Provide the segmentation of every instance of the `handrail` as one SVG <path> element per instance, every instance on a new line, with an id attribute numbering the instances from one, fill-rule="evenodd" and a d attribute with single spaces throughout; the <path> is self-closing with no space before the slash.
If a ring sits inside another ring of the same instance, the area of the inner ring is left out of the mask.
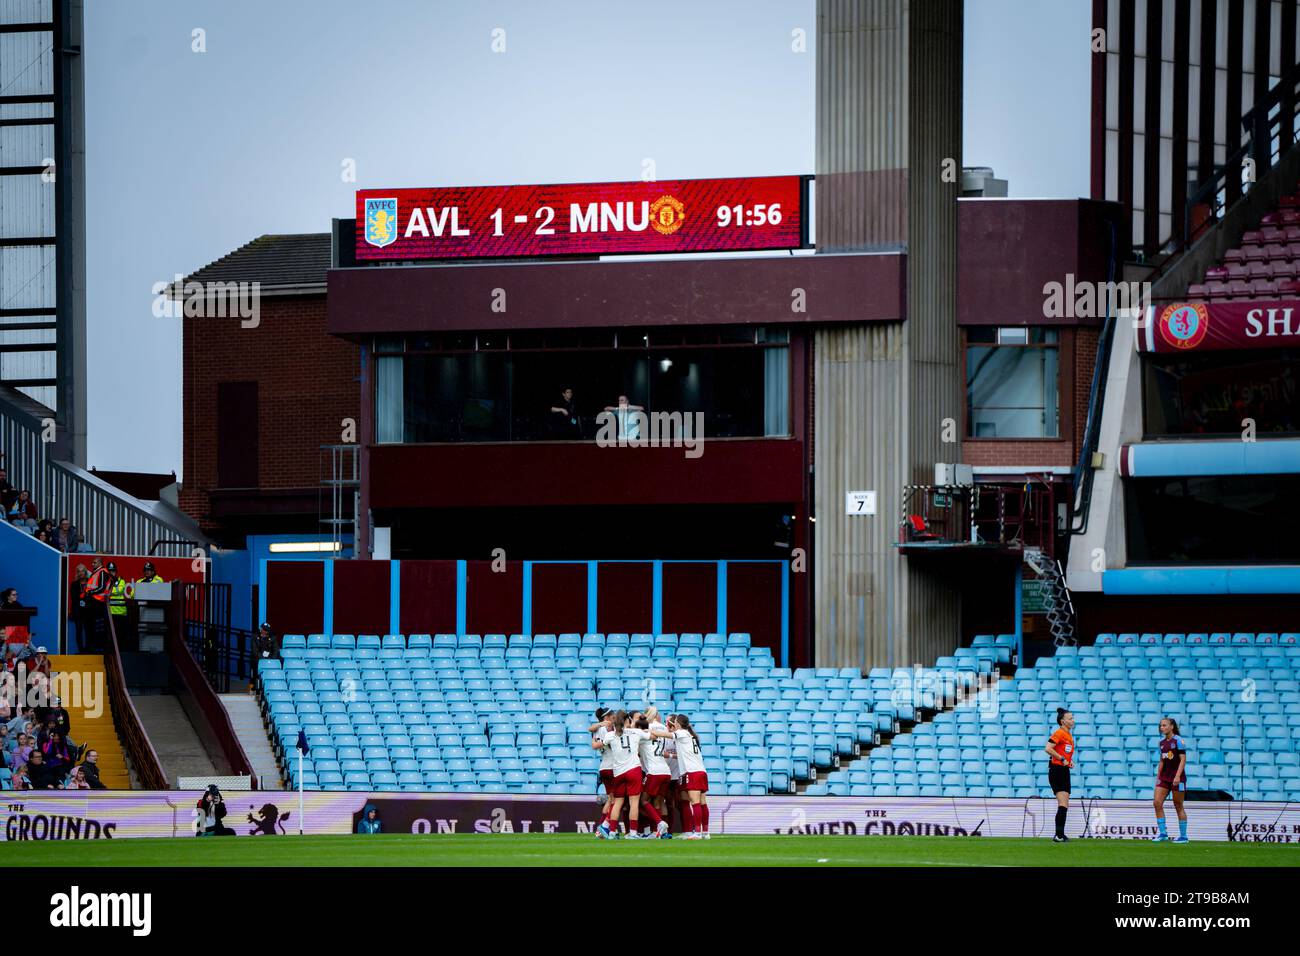
<path id="1" fill-rule="evenodd" d="M 257 788 L 257 776 L 230 720 L 228 712 L 216 694 L 193 655 L 183 635 L 186 626 L 181 613 L 172 613 L 166 634 L 165 645 L 169 658 L 181 682 L 197 706 L 212 736 L 221 750 L 233 774 L 245 774 L 254 780 L 253 786 Z M 184 582 L 173 582 L 173 608 L 184 607 L 183 594 Z"/>
<path id="2" fill-rule="evenodd" d="M 1300 100 L 1297 94 L 1300 83 L 1300 62 L 1285 73 L 1241 118 L 1241 125 L 1246 137 L 1240 146 L 1220 165 L 1213 167 L 1210 176 L 1196 187 L 1186 199 L 1182 248 L 1189 248 L 1211 222 L 1217 222 L 1222 218 L 1216 201 L 1215 216 L 1207 217 L 1197 228 L 1193 227 L 1191 214 L 1195 207 L 1227 188 L 1229 175 L 1235 172 L 1239 175 L 1243 160 L 1252 155 L 1256 163 L 1255 182 L 1263 172 L 1275 165 L 1272 143 L 1275 136 L 1279 138 L 1279 157 L 1291 143 L 1281 141 L 1284 114 L 1280 109 L 1276 116 L 1269 116 L 1273 109 L 1285 100 Z M 1293 125 L 1295 116 L 1286 117 Z"/>
<path id="3" fill-rule="evenodd" d="M 109 652 L 104 655 L 106 680 L 115 727 L 126 749 L 142 788 L 146 790 L 168 790 L 169 785 L 160 761 L 146 733 L 128 692 L 122 667 L 120 650 L 111 615 L 108 615 Z"/>
<path id="4" fill-rule="evenodd" d="M 149 547 L 148 555 L 152 556 L 156 555 L 156 550 L 160 545 L 173 544 L 178 544 L 187 545 L 193 548 L 200 547 L 200 543 L 195 539 L 183 538 L 161 538 L 154 541 Z"/>
<path id="5" fill-rule="evenodd" d="M 1105 395 L 1109 374 L 1109 367 L 1117 317 L 1111 311 L 1109 298 L 1106 299 L 1106 315 L 1098 341 L 1089 396 L 1088 409 L 1079 457 L 1075 467 L 1072 484 L 1074 492 L 1071 507 L 1069 533 L 1077 536 L 1086 532 L 1090 511 L 1091 495 L 1095 471 L 1090 464 L 1099 442 Z M 1113 283 L 1118 255 L 1116 229 L 1113 221 L 1110 225 L 1110 251 L 1107 268 L 1107 282 Z"/>

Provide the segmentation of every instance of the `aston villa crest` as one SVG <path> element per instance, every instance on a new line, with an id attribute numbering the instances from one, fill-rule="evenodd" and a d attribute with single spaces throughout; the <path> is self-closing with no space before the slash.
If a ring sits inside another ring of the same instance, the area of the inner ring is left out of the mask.
<path id="1" fill-rule="evenodd" d="M 1199 303 L 1169 305 L 1161 314 L 1158 327 L 1163 339 L 1171 346 L 1180 350 L 1194 349 L 1204 339 L 1209 327 L 1209 317 L 1208 308 Z"/>
<path id="2" fill-rule="evenodd" d="M 397 198 L 365 198 L 365 242 L 381 249 L 394 242 L 397 237 Z"/>

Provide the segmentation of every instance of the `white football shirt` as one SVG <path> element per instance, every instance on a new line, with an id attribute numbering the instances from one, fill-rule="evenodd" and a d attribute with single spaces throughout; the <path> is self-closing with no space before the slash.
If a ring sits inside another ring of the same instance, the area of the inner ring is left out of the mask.
<path id="1" fill-rule="evenodd" d="M 683 730 L 676 730 L 675 735 L 677 746 L 677 756 L 682 776 L 690 773 L 705 772 L 705 769 L 698 742 L 690 732 Z"/>
<path id="2" fill-rule="evenodd" d="M 648 735 L 639 745 L 639 754 L 641 765 L 647 775 L 657 776 L 670 775 L 669 765 L 664 757 L 664 746 L 667 742 L 667 738 L 652 738 Z M 650 729 L 662 731 L 666 730 L 663 724 L 657 721 L 650 724 Z"/>
<path id="3" fill-rule="evenodd" d="M 605 726 L 597 729 L 593 736 L 593 740 L 607 745 L 601 750 L 600 771 L 612 770 L 614 765 L 614 756 L 608 744 L 609 740 L 613 735 Z"/>
<path id="4" fill-rule="evenodd" d="M 613 772 L 616 777 L 634 769 L 640 769 L 640 761 L 638 751 L 640 742 L 649 737 L 648 732 L 634 728 L 626 727 L 621 735 L 610 732 L 608 739 L 608 750 L 613 754 Z"/>
<path id="5" fill-rule="evenodd" d="M 665 760 L 669 768 L 669 773 L 674 780 L 680 779 L 680 769 L 676 751 L 676 741 L 672 738 L 663 738 L 664 749 L 663 752 Z"/>

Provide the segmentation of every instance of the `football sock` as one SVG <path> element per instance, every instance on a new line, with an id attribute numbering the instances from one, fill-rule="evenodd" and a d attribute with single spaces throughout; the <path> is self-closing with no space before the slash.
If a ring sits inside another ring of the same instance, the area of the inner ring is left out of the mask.
<path id="1" fill-rule="evenodd" d="M 1065 836 L 1064 830 L 1067 813 L 1067 808 L 1058 805 L 1055 818 L 1056 832 L 1057 836 Z"/>
<path id="2" fill-rule="evenodd" d="M 635 833 L 639 831 L 638 822 L 638 817 L 636 816 L 629 815 L 628 833 Z"/>
<path id="3" fill-rule="evenodd" d="M 663 818 L 652 804 L 647 803 L 643 806 L 640 809 L 656 828 Z"/>
<path id="4" fill-rule="evenodd" d="M 699 808 L 702 819 L 702 829 L 704 832 L 708 832 L 709 826 L 709 808 L 707 804 L 701 804 Z"/>
<path id="5" fill-rule="evenodd" d="M 1160 817 L 1157 821 L 1159 835 L 1163 836 L 1167 836 L 1167 825 L 1165 817 Z"/>
<path id="6" fill-rule="evenodd" d="M 1188 822 L 1186 819 L 1179 819 L 1179 833 L 1181 838 L 1185 839 L 1187 838 Z"/>
<path id="7" fill-rule="evenodd" d="M 695 828 L 694 816 L 691 804 L 687 803 L 682 805 L 683 823 L 683 828 L 684 832 L 693 832 Z"/>

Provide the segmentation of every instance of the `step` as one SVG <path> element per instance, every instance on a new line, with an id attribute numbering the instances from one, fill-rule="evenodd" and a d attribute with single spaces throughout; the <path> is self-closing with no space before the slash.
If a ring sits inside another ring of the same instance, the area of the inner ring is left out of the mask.
<path id="1" fill-rule="evenodd" d="M 257 699 L 246 693 L 232 693 L 218 695 L 227 712 L 232 726 L 252 766 L 254 773 L 270 788 L 284 785 Z"/>
<path id="2" fill-rule="evenodd" d="M 106 666 L 102 655 L 90 654 L 51 655 L 51 667 L 55 673 L 77 672 L 92 675 L 95 683 L 96 703 L 101 712 L 95 717 L 87 716 L 86 706 L 74 697 L 62 702 L 69 715 L 72 740 L 97 751 L 101 779 L 110 789 L 131 789 L 131 783 L 124 750 L 116 730 L 107 689 Z"/>

